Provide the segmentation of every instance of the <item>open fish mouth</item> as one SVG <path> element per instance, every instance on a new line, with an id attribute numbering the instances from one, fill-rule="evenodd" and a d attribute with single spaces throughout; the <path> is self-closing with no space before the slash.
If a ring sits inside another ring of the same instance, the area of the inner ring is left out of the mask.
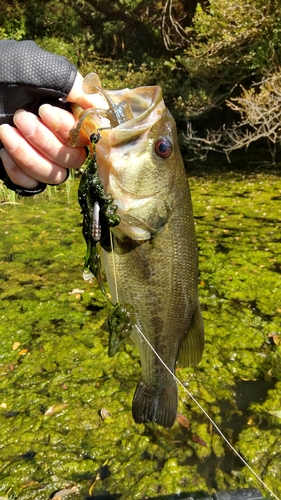
<path id="1" fill-rule="evenodd" d="M 103 97 L 105 108 L 91 108 L 84 110 L 75 104 L 73 107 L 74 117 L 79 118 L 75 129 L 70 130 L 70 140 L 69 145 L 74 146 L 76 145 L 81 129 L 88 138 L 93 134 L 103 130 L 103 138 L 106 138 L 110 146 L 117 146 L 122 143 L 135 140 L 145 132 L 151 128 L 153 124 L 159 117 L 165 108 L 162 96 L 162 89 L 158 86 L 146 86 L 133 89 L 112 90 L 106 91 L 102 88 L 96 73 L 91 73 L 84 78 L 83 86 L 84 92 L 88 94 L 96 94 L 98 91 Z"/>
<path id="2" fill-rule="evenodd" d="M 130 107 L 133 115 L 133 118 L 120 124 L 108 133 L 108 139 L 110 146 L 118 146 L 125 142 L 136 140 L 152 127 L 162 114 L 165 108 L 162 96 L 162 89 L 158 86 L 154 86 L 152 87 L 142 87 L 130 90 L 131 89 L 125 89 L 119 92 L 119 91 L 113 93 L 113 97 L 119 97 L 125 100 Z"/>

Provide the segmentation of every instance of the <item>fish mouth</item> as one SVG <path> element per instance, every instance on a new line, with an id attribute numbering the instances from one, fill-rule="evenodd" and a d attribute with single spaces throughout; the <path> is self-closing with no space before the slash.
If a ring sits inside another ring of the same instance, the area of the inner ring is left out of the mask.
<path id="1" fill-rule="evenodd" d="M 69 146 L 76 146 L 80 131 L 89 139 L 94 133 L 98 133 L 105 143 L 110 147 L 117 147 L 125 143 L 135 141 L 147 131 L 160 119 L 162 114 L 165 109 L 165 105 L 163 100 L 161 87 L 157 86 L 145 86 L 132 89 L 111 90 L 107 91 L 94 85 L 92 88 L 93 92 L 88 89 L 87 94 L 101 92 L 104 104 L 100 109 L 95 107 L 84 110 L 75 104 L 71 107 L 74 115 L 78 120 L 75 129 L 70 130 L 69 134 L 70 136 Z M 84 81 L 92 75 L 90 74 L 85 77 Z"/>
<path id="2" fill-rule="evenodd" d="M 163 100 L 161 87 L 157 86 L 146 86 L 133 89 L 125 89 L 114 91 L 105 91 L 116 104 L 120 103 L 124 101 L 130 106 L 132 112 L 133 118 L 125 121 L 114 127 L 110 127 L 110 123 L 108 119 L 100 118 L 97 127 L 100 131 L 102 139 L 106 140 L 109 146 L 115 147 L 127 142 L 135 141 L 148 130 L 152 127 L 155 122 L 161 117 L 162 112 L 165 108 Z"/>

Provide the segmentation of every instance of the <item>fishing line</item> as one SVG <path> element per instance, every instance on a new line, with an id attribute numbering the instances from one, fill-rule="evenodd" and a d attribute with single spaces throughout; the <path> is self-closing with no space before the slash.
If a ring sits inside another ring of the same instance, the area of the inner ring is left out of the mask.
<path id="1" fill-rule="evenodd" d="M 183 389 L 188 395 L 196 404 L 203 413 L 209 420 L 214 427 L 226 443 L 237 456 L 250 471 L 261 484 L 276 500 L 280 500 L 273 492 L 258 475 L 251 467 L 246 461 L 232 445 L 228 440 L 220 429 L 214 421 L 208 414 L 206 411 L 195 398 L 188 390 L 183 384 L 169 368 L 165 363 L 151 344 L 140 329 L 136 323 L 135 325 L 134 325 L 148 345 L 166 369 L 172 376 L 178 385 L 182 387 Z"/>
<path id="2" fill-rule="evenodd" d="M 143 333 L 137 324 L 134 324 L 135 327 L 142 337 L 159 360 L 165 368 L 170 374 L 179 386 L 181 386 L 183 389 L 198 407 L 202 412 L 209 420 L 212 425 L 230 448 L 248 469 L 252 474 L 260 483 L 276 500 L 281 500 L 274 493 L 258 475 L 251 467 L 228 440 L 213 419 L 209 416 L 207 412 L 196 399 L 170 369 L 165 363 L 149 341 Z M 116 271 L 115 264 L 115 258 L 113 245 L 112 234 L 110 230 L 110 240 L 113 259 L 112 260 L 114 279 L 116 298 L 117 302 L 119 302 L 118 296 L 117 281 Z"/>

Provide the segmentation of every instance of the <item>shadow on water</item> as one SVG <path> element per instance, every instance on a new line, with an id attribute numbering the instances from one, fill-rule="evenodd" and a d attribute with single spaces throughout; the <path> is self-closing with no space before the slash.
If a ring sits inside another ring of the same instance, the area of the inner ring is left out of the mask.
<path id="1" fill-rule="evenodd" d="M 236 411 L 233 413 L 233 408 L 229 401 L 224 400 L 219 402 L 220 409 L 223 420 L 220 427 L 225 436 L 229 437 L 229 430 L 231 430 L 231 443 L 233 444 L 239 436 L 243 429 L 247 428 L 248 421 L 252 414 L 250 404 L 257 403 L 261 404 L 266 401 L 267 395 L 269 390 L 274 388 L 276 380 L 270 380 L 258 379 L 246 381 L 241 380 L 237 382 L 235 390 L 236 394 Z M 214 479 L 215 472 L 218 468 L 230 476 L 233 470 L 238 471 L 242 469 L 244 465 L 238 456 L 232 452 L 230 448 L 225 445 L 226 449 L 226 454 L 224 458 L 216 457 L 214 453 L 202 463 L 198 463 L 198 472 L 206 478 L 206 483 L 210 488 L 219 488 Z M 260 428 L 269 429 L 269 426 L 265 422 L 260 424 Z"/>
<path id="2" fill-rule="evenodd" d="M 249 409 L 249 405 L 253 403 L 262 403 L 266 400 L 267 394 L 269 390 L 274 388 L 276 380 L 271 380 L 257 379 L 259 380 L 239 381 L 236 386 L 236 401 L 238 409 L 241 410 L 245 423 L 251 412 Z M 241 427 L 236 429 L 237 423 L 234 421 L 231 422 L 232 427 L 236 432 L 240 432 Z"/>
<path id="3" fill-rule="evenodd" d="M 258 151 L 251 145 L 246 152 L 243 150 L 233 152 L 229 157 L 229 162 L 225 154 L 210 151 L 206 160 L 204 161 L 190 156 L 188 152 L 182 151 L 183 158 L 188 173 L 193 176 L 217 175 L 221 175 L 228 172 L 248 174 L 257 173 L 263 173 L 267 174 L 272 173 L 276 175 L 281 175 L 281 171 L 280 167 L 281 163 L 281 153 L 276 154 L 276 157 L 274 162 L 268 149 L 259 149 Z M 240 197 L 244 197 L 246 195 L 246 191 L 243 193 L 235 194 Z M 277 199 L 281 199 L 277 195 Z"/>
<path id="4" fill-rule="evenodd" d="M 269 381 L 262 379 L 247 381 L 239 381 L 234 389 L 236 394 L 236 407 L 234 411 L 233 404 L 226 400 L 218 401 L 222 421 L 219 427 L 223 433 L 230 441 L 234 445 L 242 430 L 247 428 L 249 418 L 251 417 L 252 413 L 249 407 L 254 403 L 262 404 L 266 399 L 269 390 L 274 388 L 276 381 L 272 380 Z M 196 465 L 197 473 L 205 479 L 207 487 L 218 491 L 219 487 L 215 478 L 217 470 L 220 470 L 231 478 L 233 471 L 239 472 L 244 466 L 240 458 L 224 443 L 225 452 L 224 456 L 216 456 L 214 452 L 202 460 L 199 459 L 195 452 L 184 461 L 183 465 L 189 467 Z M 192 441 L 192 430 L 181 427 L 175 439 L 179 448 L 184 447 L 187 443 Z M 191 496 L 197 498 L 206 496 L 207 492 L 202 490 L 195 493 L 191 491 L 183 493 L 179 496 L 172 496 L 156 497 L 169 500 L 175 498 L 186 498 Z M 159 436 L 164 432 L 160 429 L 154 428 L 147 426 L 146 435 L 150 438 L 150 442 L 154 442 L 159 444 Z M 265 430 L 271 428 L 264 422 L 258 426 Z M 204 421 L 204 416 L 200 417 L 196 417 L 197 421 Z M 160 469 L 165 465 L 159 461 L 158 467 Z M 227 486 L 231 489 L 232 481 Z M 144 456 L 143 459 L 149 459 L 149 456 Z M 215 428 L 212 433 L 217 434 Z"/>

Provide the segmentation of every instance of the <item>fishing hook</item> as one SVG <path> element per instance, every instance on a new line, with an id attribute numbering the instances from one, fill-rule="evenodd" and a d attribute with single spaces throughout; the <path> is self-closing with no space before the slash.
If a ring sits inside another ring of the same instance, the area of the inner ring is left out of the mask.
<path id="1" fill-rule="evenodd" d="M 97 129 L 97 132 L 90 135 L 90 142 L 94 144 L 97 144 L 101 137 L 100 131 L 101 131 L 113 128 L 110 126 L 108 127 L 101 127 Z"/>

